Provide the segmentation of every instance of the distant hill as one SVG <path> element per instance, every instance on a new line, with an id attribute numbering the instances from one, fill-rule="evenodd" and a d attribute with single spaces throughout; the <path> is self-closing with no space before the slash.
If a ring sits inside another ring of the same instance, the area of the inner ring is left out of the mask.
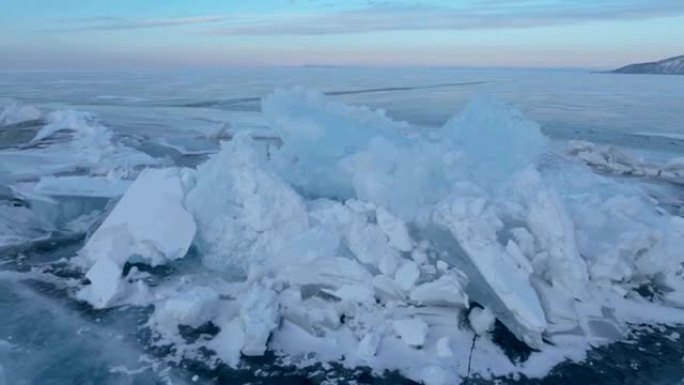
<path id="1" fill-rule="evenodd" d="M 609 71 L 613 73 L 634 74 L 661 74 L 684 75 L 684 55 L 653 62 L 632 64 L 631 64 L 615 70 Z"/>

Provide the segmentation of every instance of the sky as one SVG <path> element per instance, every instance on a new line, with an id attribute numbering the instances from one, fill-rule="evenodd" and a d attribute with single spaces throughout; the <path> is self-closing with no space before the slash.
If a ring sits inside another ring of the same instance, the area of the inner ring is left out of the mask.
<path id="1" fill-rule="evenodd" d="M 649 61 L 684 54 L 684 0 L 339 0 L 0 0 L 0 69 L 82 69 L 219 68 L 232 66 L 323 65 L 507 67 L 544 68 L 611 68 L 634 62 Z"/>

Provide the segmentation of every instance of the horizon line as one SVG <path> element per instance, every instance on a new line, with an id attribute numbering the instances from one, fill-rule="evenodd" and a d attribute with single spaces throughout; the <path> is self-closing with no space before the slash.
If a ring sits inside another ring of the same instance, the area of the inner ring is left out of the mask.
<path id="1" fill-rule="evenodd" d="M 146 72 L 152 71 L 163 72 L 202 70 L 218 70 L 258 68 L 262 69 L 293 68 L 356 68 L 379 69 L 383 68 L 430 69 L 452 69 L 475 70 L 542 70 L 603 72 L 619 68 L 615 67 L 607 68 L 603 66 L 570 66 L 566 67 L 558 66 L 538 66 L 532 65 L 526 66 L 484 65 L 430 64 L 384 64 L 318 63 L 292 64 L 276 64 L 254 63 L 250 64 L 202 65 L 197 65 L 162 67 L 155 68 L 147 65 L 116 68 L 103 67 L 99 68 L 91 67 L 75 68 L 0 68 L 0 72 L 131 72 L 135 71 Z"/>

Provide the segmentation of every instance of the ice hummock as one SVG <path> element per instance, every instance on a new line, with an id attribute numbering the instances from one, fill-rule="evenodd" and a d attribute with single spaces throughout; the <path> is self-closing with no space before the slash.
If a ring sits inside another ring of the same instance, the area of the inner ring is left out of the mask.
<path id="1" fill-rule="evenodd" d="M 684 184 L 684 157 L 676 156 L 669 159 L 664 162 L 648 161 L 629 152 L 612 145 L 600 145 L 586 141 L 575 140 L 568 143 L 567 148 L 568 155 L 575 157 L 594 169 L 604 173 L 637 177 L 643 177 L 652 179 L 661 180 L 679 184 Z"/>
<path id="2" fill-rule="evenodd" d="M 277 92 L 263 101 L 263 113 L 284 142 L 280 151 L 265 147 L 244 135 L 237 135 L 197 170 L 192 184 L 189 170 L 171 169 L 143 172 L 81 252 L 91 264 L 82 298 L 99 307 L 129 302 L 155 304 L 154 326 L 167 343 L 175 343 L 177 356 L 197 357 L 193 349 L 207 347 L 228 365 L 238 366 L 241 355 L 262 355 L 268 348 L 297 366 L 333 360 L 350 367 L 365 365 L 376 371 L 397 370 L 409 378 L 431 384 L 455 384 L 466 375 L 471 343 L 476 333 L 490 363 L 476 363 L 474 370 L 482 376 L 522 373 L 537 377 L 568 356 L 577 359 L 588 346 L 618 339 L 630 323 L 671 322 L 682 319 L 682 307 L 683 218 L 663 211 L 641 191 L 596 174 L 564 158 L 545 163 L 549 147 L 538 126 L 511 107 L 490 97 L 480 98 L 439 130 L 420 134 L 378 112 L 328 101 L 320 94 L 298 90 Z M 143 288 L 134 275 L 122 282 L 122 264 L 130 259 L 159 265 L 184 256 L 192 240 L 198 248 L 207 271 L 175 277 L 148 288 L 147 296 L 122 296 Z M 491 339 L 490 330 L 498 320 L 519 339 L 537 350 L 526 363 L 511 362 Z M 209 321 L 221 329 L 215 337 L 187 345 L 178 334 L 178 325 L 196 326 Z M 650 301 L 639 297 L 636 291 L 647 284 L 656 292 Z"/>
<path id="3" fill-rule="evenodd" d="M 0 126 L 6 125 L 7 126 L 30 121 L 34 121 L 40 119 L 42 115 L 41 111 L 33 106 L 25 105 L 21 105 L 15 102 L 13 102 L 3 107 L 0 111 Z"/>
<path id="4" fill-rule="evenodd" d="M 137 167 L 159 165 L 159 160 L 124 144 L 104 122 L 94 113 L 72 110 L 55 110 L 46 114 L 44 120 L 38 121 L 41 125 L 31 140 L 13 148 L 5 150 L 0 154 L 0 176 L 5 176 L 12 180 L 28 180 L 56 174 L 91 174 L 104 175 L 115 170 L 123 172 L 135 171 Z"/>

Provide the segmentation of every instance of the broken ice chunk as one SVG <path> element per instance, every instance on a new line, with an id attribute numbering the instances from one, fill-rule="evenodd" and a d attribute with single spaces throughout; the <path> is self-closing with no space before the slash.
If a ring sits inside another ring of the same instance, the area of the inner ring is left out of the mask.
<path id="1" fill-rule="evenodd" d="M 380 343 L 381 337 L 379 333 L 373 330 L 364 336 L 358 345 L 357 350 L 358 356 L 363 360 L 370 361 L 376 354 L 377 350 Z"/>
<path id="2" fill-rule="evenodd" d="M 295 324 L 310 334 L 316 336 L 325 336 L 326 330 L 335 330 L 339 328 L 340 324 L 340 316 L 330 302 L 314 296 L 302 301 L 300 290 L 289 289 L 280 295 L 281 313 L 283 318 Z"/>
<path id="3" fill-rule="evenodd" d="M 378 268 L 381 273 L 385 275 L 390 276 L 396 272 L 398 263 L 396 255 L 391 254 L 383 255 L 378 263 Z"/>
<path id="4" fill-rule="evenodd" d="M 454 273 L 448 273 L 433 281 L 424 283 L 414 288 L 410 294 L 410 300 L 418 304 L 432 306 L 447 306 L 466 307 L 468 303 L 468 297 L 465 293 L 464 287 L 465 277 L 459 276 Z"/>
<path id="5" fill-rule="evenodd" d="M 573 297 L 569 296 L 559 288 L 552 286 L 542 279 L 537 278 L 532 281 L 535 289 L 538 294 L 548 322 L 548 328 L 547 332 L 552 333 L 567 332 L 576 329 L 579 325 L 579 314 L 575 306 L 575 301 Z"/>
<path id="6" fill-rule="evenodd" d="M 420 318 L 414 318 L 410 319 L 393 320 L 392 325 L 393 329 L 398 336 L 407 344 L 414 347 L 420 347 L 424 344 L 429 328 L 428 324 Z"/>
<path id="7" fill-rule="evenodd" d="M 389 245 L 400 251 L 408 252 L 413 248 L 412 241 L 405 223 L 391 214 L 386 210 L 380 207 L 378 207 L 375 212 L 378 225 L 388 238 Z"/>
<path id="8" fill-rule="evenodd" d="M 334 256 L 341 242 L 341 236 L 336 229 L 331 226 L 320 226 L 315 226 L 295 237 L 275 256 L 271 262 L 275 265 L 281 264 L 284 265 L 291 265 L 310 262 L 320 257 L 327 257 Z"/>
<path id="9" fill-rule="evenodd" d="M 374 299 L 374 292 L 373 288 L 366 284 L 361 285 L 344 285 L 340 288 L 336 290 L 328 290 L 324 289 L 323 292 L 332 295 L 337 298 L 343 301 L 354 302 L 359 303 L 372 304 Z"/>
<path id="10" fill-rule="evenodd" d="M 512 190 L 508 197 L 519 195 L 526 208 L 525 220 L 538 248 L 538 252 L 534 259 L 535 271 L 549 282 L 575 298 L 580 298 L 589 279 L 587 266 L 579 253 L 575 238 L 575 226 L 565 206 L 557 192 L 550 187 L 545 185 L 539 172 L 534 167 L 529 167 L 516 175 L 513 181 Z M 508 250 L 512 256 L 519 254 L 514 251 L 516 244 L 512 250 Z M 524 233 L 518 230 L 517 235 L 521 237 Z M 528 263 L 524 258 L 519 258 L 524 263 Z"/>
<path id="11" fill-rule="evenodd" d="M 260 284 L 255 284 L 240 298 L 241 308 L 240 315 L 243 323 L 245 340 L 241 350 L 244 355 L 251 356 L 258 356 L 263 355 L 266 349 L 266 344 L 271 333 L 278 325 L 280 315 L 279 312 L 279 304 L 277 294 L 272 290 Z"/>
<path id="12" fill-rule="evenodd" d="M 450 337 L 446 336 L 439 339 L 436 344 L 436 350 L 438 357 L 441 357 L 448 358 L 453 356 L 453 352 L 450 346 Z"/>
<path id="13" fill-rule="evenodd" d="M 119 283 L 125 262 L 133 258 L 156 265 L 185 256 L 192 242 L 195 232 L 195 223 L 183 205 L 184 192 L 188 182 L 188 170 L 172 168 L 168 169 L 149 169 L 142 172 L 128 190 L 111 213 L 93 235 L 80 252 L 80 262 L 90 269 L 86 275 L 92 283 L 80 292 L 80 298 L 99 308 L 108 306 L 120 292 Z"/>
<path id="14" fill-rule="evenodd" d="M 121 266 L 111 259 L 103 257 L 97 260 L 90 270 L 86 273 L 86 277 L 90 280 L 91 284 L 79 292 L 78 298 L 88 302 L 98 308 L 106 307 L 110 303 L 116 299 L 120 292 L 121 276 L 122 270 Z"/>
<path id="15" fill-rule="evenodd" d="M 453 263 L 460 263 L 459 267 L 469 278 L 469 293 L 478 302 L 488 304 L 506 326 L 520 339 L 532 347 L 542 346 L 541 333 L 546 329 L 546 321 L 537 295 L 531 286 L 529 278 L 530 273 L 517 263 L 516 259 L 509 254 L 499 242 L 497 233 L 503 226 L 501 220 L 487 204 L 482 192 L 469 186 L 465 186 L 446 199 L 436 207 L 434 216 L 435 222 L 448 228 L 465 255 L 454 257 Z"/>
<path id="16" fill-rule="evenodd" d="M 84 215 L 88 215 L 99 210 L 104 210 L 107 204 L 113 199 L 121 197 L 130 185 L 132 181 L 123 180 L 116 177 L 81 175 L 59 176 L 44 176 L 37 182 L 24 182 L 11 185 L 13 191 L 30 204 L 31 210 L 35 215 L 59 228 Z"/>
<path id="17" fill-rule="evenodd" d="M 405 291 L 409 291 L 415 284 L 420 276 L 420 272 L 417 265 L 415 261 L 405 261 L 403 265 L 397 269 L 395 275 L 395 279 L 398 285 Z"/>
<path id="18" fill-rule="evenodd" d="M 347 245 L 361 263 L 370 265 L 377 268 L 382 260 L 384 272 L 382 273 L 387 273 L 390 267 L 387 263 L 396 265 L 396 262 L 392 262 L 387 260 L 397 260 L 399 256 L 398 251 L 390 246 L 388 239 L 379 226 L 368 222 L 364 219 L 355 217 L 352 221 L 347 233 Z"/>
<path id="19" fill-rule="evenodd" d="M 306 285 L 319 285 L 325 287 L 339 288 L 345 285 L 365 284 L 370 285 L 374 277 L 356 261 L 348 258 L 338 257 L 321 258 L 301 266 L 284 266 L 280 272 L 279 277 L 290 284 L 303 286 Z"/>
<path id="20" fill-rule="evenodd" d="M 187 292 L 182 293 L 168 299 L 158 306 L 155 312 L 155 318 L 166 321 L 171 320 L 177 325 L 187 325 L 195 328 L 212 319 L 216 316 L 218 307 L 219 295 L 212 289 L 205 287 L 196 287 Z"/>
<path id="21" fill-rule="evenodd" d="M 246 337 L 241 320 L 239 318 L 235 318 L 224 324 L 220 325 L 220 332 L 206 345 L 209 349 L 213 350 L 222 361 L 231 367 L 236 368 L 240 359 L 241 353 Z"/>
<path id="22" fill-rule="evenodd" d="M 196 228 L 194 220 L 184 207 L 183 201 L 188 182 L 190 171 L 186 169 L 170 168 L 166 169 L 150 169 L 144 170 L 126 192 L 114 209 L 92 236 L 79 254 L 91 264 L 103 257 L 111 259 L 121 265 L 134 255 L 153 266 L 184 257 L 194 237 Z"/>
<path id="23" fill-rule="evenodd" d="M 33 192 L 50 196 L 71 196 L 86 197 L 109 198 L 117 198 L 122 196 L 130 186 L 131 182 L 112 176 L 93 176 L 72 175 L 59 177 L 51 176 L 41 177 L 39 181 L 33 186 Z"/>
<path id="24" fill-rule="evenodd" d="M 474 307 L 468 315 L 468 319 L 473 330 L 477 335 L 482 336 L 486 335 L 493 329 L 495 320 L 494 314 L 490 310 L 486 308 L 482 309 L 483 308 Z"/>
<path id="25" fill-rule="evenodd" d="M 373 286 L 375 290 L 375 294 L 377 298 L 384 302 L 391 301 L 399 300 L 405 298 L 405 292 L 399 286 L 396 281 L 387 276 L 381 274 L 373 278 Z"/>

